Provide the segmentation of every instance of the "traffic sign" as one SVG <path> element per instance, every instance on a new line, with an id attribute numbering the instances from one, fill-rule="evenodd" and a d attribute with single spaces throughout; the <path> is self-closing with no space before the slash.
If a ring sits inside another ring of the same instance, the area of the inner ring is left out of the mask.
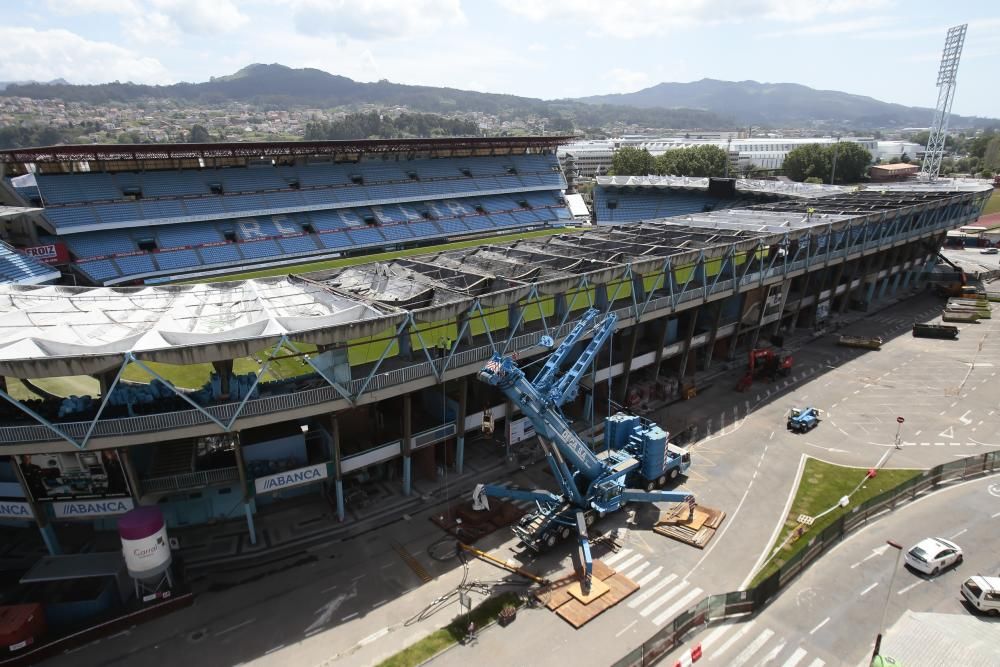
<path id="1" fill-rule="evenodd" d="M 903 424 L 905 420 L 904 419 L 902 416 L 898 416 L 896 419 L 897 423 L 902 424 Z"/>

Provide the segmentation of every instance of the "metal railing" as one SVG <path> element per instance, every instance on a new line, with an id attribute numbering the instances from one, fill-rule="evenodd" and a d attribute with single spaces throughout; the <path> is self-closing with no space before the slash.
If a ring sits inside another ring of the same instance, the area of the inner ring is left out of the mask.
<path id="1" fill-rule="evenodd" d="M 238 402 L 205 407 L 205 413 L 192 409 L 129 417 L 99 420 L 94 427 L 92 437 L 114 437 L 200 426 L 212 423 L 212 417 L 224 424 L 228 423 L 239 408 Z M 239 417 L 261 416 L 343 399 L 335 388 L 327 386 L 319 388 L 273 395 L 247 401 Z M 362 391 L 376 391 L 436 375 L 432 362 L 424 361 L 364 378 L 352 379 L 343 386 L 352 397 L 357 398 Z M 704 284 L 688 284 L 681 292 L 652 299 L 641 312 L 644 317 L 675 308 L 679 305 L 731 290 L 736 282 L 735 278 L 720 281 L 707 291 Z M 756 272 L 739 279 L 740 285 L 766 284 L 771 279 L 780 279 L 793 268 L 823 263 L 833 257 L 861 251 L 862 238 L 856 244 L 844 249 Z M 34 425 L 0 427 L 0 443 L 11 444 L 49 441 L 58 439 L 51 429 L 41 424 Z M 493 346 L 486 345 L 456 352 L 448 365 L 449 371 L 488 359 L 493 354 Z M 536 331 L 514 337 L 508 350 L 523 353 L 538 344 L 543 332 Z M 91 425 L 89 421 L 55 423 L 56 427 L 78 441 L 85 437 Z M 892 239 L 917 235 L 926 235 L 955 225 L 940 222 L 906 234 L 894 235 Z M 574 323 L 569 322 L 550 328 L 549 334 L 558 339 L 568 334 Z M 623 321 L 631 321 L 636 310 L 631 304 L 615 311 Z M 501 332 L 494 332 L 494 344 L 499 351 L 506 341 Z M 435 360 L 438 370 L 443 361 Z"/>
<path id="2" fill-rule="evenodd" d="M 239 470 L 235 467 L 228 467 L 178 474 L 180 475 L 151 478 L 139 480 L 144 494 L 165 492 L 196 488 L 202 488 L 209 485 L 229 483 L 239 480 Z"/>
<path id="3" fill-rule="evenodd" d="M 774 572 L 756 586 L 747 590 L 710 595 L 683 611 L 639 646 L 614 663 L 613 667 L 643 667 L 657 664 L 664 656 L 682 644 L 687 634 L 694 630 L 729 618 L 753 615 L 760 611 L 804 569 L 851 533 L 866 525 L 869 521 L 953 482 L 1000 472 L 1000 450 L 939 465 L 868 500 L 840 517 L 818 534 L 810 538 L 806 547 L 792 556 Z"/>

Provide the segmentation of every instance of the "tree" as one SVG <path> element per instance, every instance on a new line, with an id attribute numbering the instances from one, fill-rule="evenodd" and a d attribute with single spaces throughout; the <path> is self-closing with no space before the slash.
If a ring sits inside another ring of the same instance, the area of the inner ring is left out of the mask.
<path id="1" fill-rule="evenodd" d="M 983 166 L 986 170 L 995 171 L 1000 170 L 1000 134 L 991 138 L 985 148 L 982 162 Z"/>
<path id="2" fill-rule="evenodd" d="M 739 170 L 741 176 L 747 179 L 752 178 L 756 175 L 759 170 L 758 166 L 751 162 L 745 165 L 741 166 Z"/>
<path id="3" fill-rule="evenodd" d="M 714 145 L 705 144 L 698 146 L 668 150 L 656 159 L 655 172 L 659 174 L 666 175 L 701 177 L 722 177 L 726 172 L 726 164 L 728 160 L 728 155 L 726 151 Z"/>
<path id="4" fill-rule="evenodd" d="M 614 152 L 611 169 L 609 173 L 616 175 L 646 175 L 654 173 L 654 166 L 655 160 L 648 150 L 631 147 L 625 147 Z"/>
<path id="5" fill-rule="evenodd" d="M 787 154 L 783 163 L 783 170 L 786 176 L 795 181 L 804 181 L 810 177 L 819 178 L 821 182 L 828 183 L 833 172 L 833 161 L 836 154 L 836 183 L 855 182 L 863 180 L 872 161 L 870 152 L 858 143 L 847 141 L 843 141 L 836 144 L 809 144 L 797 147 Z"/>
<path id="6" fill-rule="evenodd" d="M 908 154 L 904 152 L 900 157 L 899 160 L 900 164 L 901 163 L 909 164 L 911 161 L 911 159 Z"/>
<path id="7" fill-rule="evenodd" d="M 211 143 L 211 136 L 206 128 L 199 124 L 195 124 L 191 128 L 188 138 L 188 143 Z"/>
<path id="8" fill-rule="evenodd" d="M 818 177 L 812 176 L 807 178 L 802 182 L 812 184 L 823 184 L 823 180 Z"/>

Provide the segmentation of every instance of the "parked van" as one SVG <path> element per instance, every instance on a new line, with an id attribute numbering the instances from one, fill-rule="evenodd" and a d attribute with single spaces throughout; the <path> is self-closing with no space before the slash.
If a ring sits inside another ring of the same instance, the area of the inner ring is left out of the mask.
<path id="1" fill-rule="evenodd" d="M 972 576 L 962 584 L 961 591 L 966 600 L 978 610 L 996 616 L 1000 616 L 1000 577 Z"/>

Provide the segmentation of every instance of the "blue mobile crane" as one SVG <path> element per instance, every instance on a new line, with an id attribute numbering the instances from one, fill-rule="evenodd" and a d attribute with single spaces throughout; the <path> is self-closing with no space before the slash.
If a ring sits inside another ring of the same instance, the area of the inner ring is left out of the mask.
<path id="1" fill-rule="evenodd" d="M 629 502 L 658 502 L 687 503 L 689 519 L 695 506 L 693 495 L 686 492 L 664 491 L 656 488 L 688 471 L 691 458 L 687 451 L 668 442 L 668 433 L 655 424 L 634 415 L 619 413 L 605 418 L 604 449 L 595 454 L 570 426 L 561 407 L 576 397 L 581 379 L 614 330 L 618 317 L 611 312 L 598 322 L 600 311 L 590 308 L 580 319 L 569 334 L 552 353 L 534 379 L 530 383 L 512 356 L 495 354 L 478 375 L 480 380 L 499 389 L 531 422 L 560 491 L 510 489 L 499 485 L 477 485 L 473 495 L 473 507 L 478 510 L 488 509 L 488 497 L 533 501 L 536 505 L 513 528 L 516 535 L 532 551 L 539 552 L 576 533 L 584 567 L 583 590 L 589 591 L 592 573 L 592 559 L 587 531 L 596 519 L 618 510 Z M 591 328 L 594 336 L 566 372 L 560 375 L 560 369 L 568 362 L 576 345 Z"/>

